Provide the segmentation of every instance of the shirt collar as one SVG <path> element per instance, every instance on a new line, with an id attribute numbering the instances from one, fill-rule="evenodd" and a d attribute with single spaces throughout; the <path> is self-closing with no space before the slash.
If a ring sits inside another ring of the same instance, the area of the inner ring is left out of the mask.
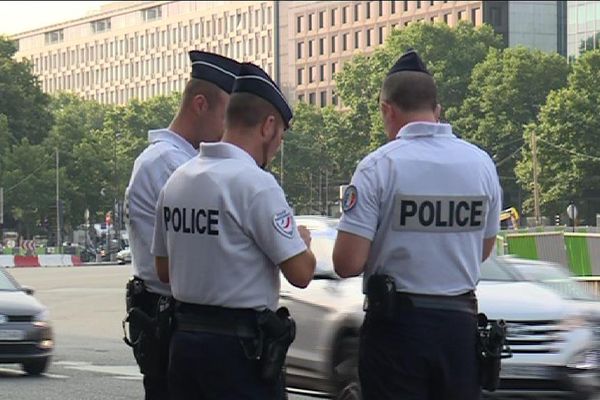
<path id="1" fill-rule="evenodd" d="M 201 157 L 229 158 L 251 163 L 253 166 L 258 167 L 256 162 L 248 152 L 233 144 L 225 142 L 218 142 L 214 143 L 201 143 L 199 151 Z"/>
<path id="2" fill-rule="evenodd" d="M 419 137 L 432 136 L 441 136 L 456 137 L 452 132 L 452 128 L 450 124 L 441 123 L 423 122 L 411 122 L 401 128 L 396 137 L 396 139 L 403 138 Z"/>
<path id="3" fill-rule="evenodd" d="M 198 154 L 198 150 L 193 147 L 190 143 L 181 136 L 174 132 L 169 129 L 160 129 L 156 130 L 150 130 L 148 133 L 148 139 L 150 143 L 154 143 L 162 141 L 168 142 L 187 153 L 190 157 L 194 157 Z"/>

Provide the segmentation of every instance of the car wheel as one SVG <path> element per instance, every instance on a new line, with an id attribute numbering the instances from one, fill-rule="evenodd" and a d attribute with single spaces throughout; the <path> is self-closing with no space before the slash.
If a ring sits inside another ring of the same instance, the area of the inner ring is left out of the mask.
<path id="1" fill-rule="evenodd" d="M 23 370 L 29 375 L 35 376 L 39 375 L 43 373 L 47 370 L 49 363 L 50 357 L 46 357 L 44 358 L 38 359 L 25 362 L 22 365 Z"/>
<path id="2" fill-rule="evenodd" d="M 358 400 L 361 398 L 360 391 L 360 387 L 358 375 L 358 353 L 359 341 L 358 337 L 352 336 L 345 336 L 338 343 L 334 364 L 334 375 L 337 394 L 335 400 Z"/>

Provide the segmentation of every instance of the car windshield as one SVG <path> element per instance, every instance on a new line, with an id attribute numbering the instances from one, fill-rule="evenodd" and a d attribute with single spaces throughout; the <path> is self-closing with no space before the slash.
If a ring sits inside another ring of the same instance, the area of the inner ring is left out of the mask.
<path id="1" fill-rule="evenodd" d="M 502 261 L 499 260 L 495 257 L 489 257 L 481 266 L 481 274 L 480 279 L 483 281 L 516 281 L 517 279 L 514 275 L 509 272 L 509 270 Z"/>
<path id="2" fill-rule="evenodd" d="M 332 256 L 335 239 L 335 235 L 330 232 L 311 231 L 312 240 L 311 241 L 311 249 L 315 257 L 317 262 L 315 270 L 315 276 L 333 276 L 334 272 L 332 261 Z"/>
<path id="3" fill-rule="evenodd" d="M 562 266 L 554 264 L 549 264 L 539 265 L 535 264 L 515 263 L 514 268 L 522 275 L 525 280 L 539 282 L 560 293 L 562 297 L 573 300 L 594 301 L 599 301 L 597 297 L 586 291 L 582 284 L 574 280 Z"/>
<path id="4" fill-rule="evenodd" d="M 14 291 L 19 290 L 13 281 L 3 269 L 0 269 L 0 291 Z"/>

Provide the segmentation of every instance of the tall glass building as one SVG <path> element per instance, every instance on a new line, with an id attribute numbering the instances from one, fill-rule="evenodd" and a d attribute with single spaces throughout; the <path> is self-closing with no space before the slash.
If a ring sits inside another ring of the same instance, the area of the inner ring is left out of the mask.
<path id="1" fill-rule="evenodd" d="M 570 60 L 580 55 L 585 51 L 600 48 L 600 1 L 567 1 L 567 14 L 568 18 L 567 33 L 567 54 Z"/>

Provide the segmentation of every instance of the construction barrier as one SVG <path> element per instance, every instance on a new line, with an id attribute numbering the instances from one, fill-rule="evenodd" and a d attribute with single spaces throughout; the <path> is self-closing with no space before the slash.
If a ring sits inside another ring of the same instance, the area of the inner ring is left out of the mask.
<path id="1" fill-rule="evenodd" d="M 6 267 L 10 268 L 15 267 L 64 267 L 79 266 L 83 264 L 78 256 L 60 254 L 56 255 L 25 256 L 13 255 L 0 255 L 0 267 Z"/>

